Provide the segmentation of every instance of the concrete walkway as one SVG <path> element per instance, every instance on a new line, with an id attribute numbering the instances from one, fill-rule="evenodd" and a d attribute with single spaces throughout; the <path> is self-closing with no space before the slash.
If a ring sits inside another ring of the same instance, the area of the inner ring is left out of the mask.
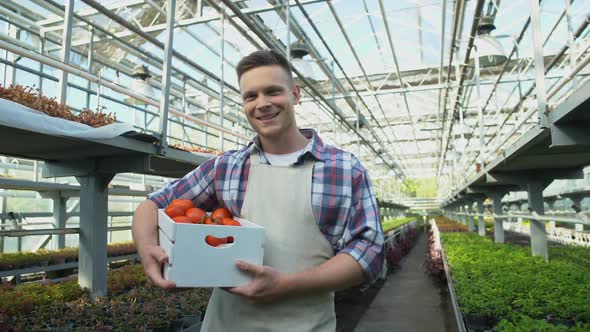
<path id="1" fill-rule="evenodd" d="M 418 238 L 416 245 L 402 261 L 400 268 L 388 277 L 383 286 L 364 314 L 356 327 L 355 332 L 395 331 L 430 332 L 453 332 L 457 331 L 449 295 L 445 284 L 441 287 L 426 273 L 425 266 L 427 234 L 421 233 Z"/>

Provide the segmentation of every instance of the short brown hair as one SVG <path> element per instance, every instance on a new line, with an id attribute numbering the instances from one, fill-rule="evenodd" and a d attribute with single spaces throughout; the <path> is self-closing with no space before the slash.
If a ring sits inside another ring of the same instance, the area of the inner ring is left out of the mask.
<path id="1" fill-rule="evenodd" d="M 291 67 L 289 63 L 285 57 L 278 51 L 273 49 L 266 50 L 260 50 L 253 52 L 240 60 L 236 67 L 237 76 L 239 81 L 244 73 L 250 70 L 258 67 L 265 66 L 277 65 L 283 68 L 287 73 L 291 81 L 293 80 L 292 72 Z"/>

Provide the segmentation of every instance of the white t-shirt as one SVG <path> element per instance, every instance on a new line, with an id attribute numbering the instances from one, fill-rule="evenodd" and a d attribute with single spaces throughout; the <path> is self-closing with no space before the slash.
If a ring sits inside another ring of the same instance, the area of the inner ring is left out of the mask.
<path id="1" fill-rule="evenodd" d="M 305 149 L 306 148 L 299 150 L 292 153 L 286 154 L 282 154 L 278 155 L 276 154 L 272 154 L 265 152 L 264 154 L 270 163 L 271 165 L 280 166 L 289 166 L 295 163 L 299 157 Z"/>

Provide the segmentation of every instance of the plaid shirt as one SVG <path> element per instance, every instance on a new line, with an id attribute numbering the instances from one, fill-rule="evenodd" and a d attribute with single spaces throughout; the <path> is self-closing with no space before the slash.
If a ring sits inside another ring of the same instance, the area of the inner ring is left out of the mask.
<path id="1" fill-rule="evenodd" d="M 354 155 L 323 143 L 313 129 L 304 129 L 300 132 L 311 140 L 293 166 L 301 165 L 305 161 L 304 155 L 309 154 L 317 159 L 313 168 L 312 191 L 312 210 L 320 230 L 333 247 L 337 253 L 346 253 L 356 259 L 367 275 L 369 281 L 375 280 L 380 274 L 383 263 L 383 234 L 376 199 L 367 171 Z M 209 211 L 221 206 L 228 208 L 234 215 L 240 216 L 246 191 L 250 167 L 250 153 L 258 153 L 261 161 L 270 164 L 260 148 L 259 141 L 257 137 L 249 145 L 239 150 L 229 151 L 218 157 L 209 160 L 182 178 L 168 183 L 160 190 L 147 196 L 161 208 L 165 207 L 175 198 L 191 199 L 197 206 Z"/>

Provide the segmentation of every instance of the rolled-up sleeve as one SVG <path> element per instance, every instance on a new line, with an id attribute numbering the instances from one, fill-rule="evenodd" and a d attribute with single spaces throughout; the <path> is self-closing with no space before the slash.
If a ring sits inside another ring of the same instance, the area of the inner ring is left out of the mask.
<path id="1" fill-rule="evenodd" d="M 201 165 L 183 177 L 169 182 L 157 191 L 148 195 L 148 199 L 152 200 L 160 208 L 167 206 L 175 199 L 191 199 L 196 206 L 206 208 L 218 205 L 215 197 L 214 180 L 215 168 L 216 162 L 218 158 L 212 158 Z"/>
<path id="2" fill-rule="evenodd" d="M 384 257 L 383 248 L 384 239 L 380 220 L 379 211 L 372 185 L 366 170 L 359 164 L 354 168 L 356 171 L 352 181 L 352 197 L 349 218 L 345 232 L 345 237 L 348 241 L 344 248 L 338 253 L 346 253 L 353 257 L 358 262 L 365 272 L 369 282 L 376 280 L 379 276 L 383 267 L 383 261 Z"/>

